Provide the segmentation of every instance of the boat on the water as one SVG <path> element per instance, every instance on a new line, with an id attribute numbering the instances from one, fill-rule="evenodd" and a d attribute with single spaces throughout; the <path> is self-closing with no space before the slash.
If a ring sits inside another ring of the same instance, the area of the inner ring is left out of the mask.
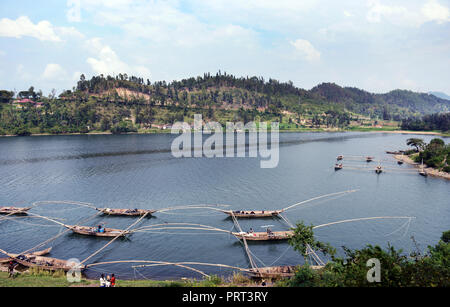
<path id="1" fill-rule="evenodd" d="M 100 231 L 98 227 L 80 226 L 75 226 L 65 225 L 65 227 L 71 230 L 75 233 L 82 235 L 101 237 L 111 237 L 124 236 L 131 233 L 130 231 L 126 231 L 118 229 L 106 228 L 101 228 L 101 230 Z"/>
<path id="2" fill-rule="evenodd" d="M 265 267 L 250 269 L 248 270 L 248 274 L 253 278 L 261 278 L 276 279 L 281 278 L 290 277 L 294 276 L 299 267 L 297 266 L 274 266 L 272 267 Z M 315 266 L 310 266 L 311 269 L 316 270 L 323 268 L 323 266 L 319 265 L 313 265 Z"/>
<path id="3" fill-rule="evenodd" d="M 420 175 L 426 177 L 428 176 L 428 174 L 425 170 L 423 162 L 423 158 L 422 160 L 421 167 L 420 166 L 419 173 Z"/>
<path id="4" fill-rule="evenodd" d="M 240 239 L 246 238 L 245 239 L 247 240 L 252 241 L 262 241 L 283 240 L 287 240 L 291 238 L 294 234 L 294 231 L 268 231 L 266 232 L 233 232 L 232 234 L 236 237 Z"/>
<path id="5" fill-rule="evenodd" d="M 35 267 L 43 270 L 56 271 L 62 270 L 64 271 L 68 271 L 74 268 L 75 263 L 71 261 L 54 258 L 41 256 L 31 255 L 20 255 L 16 257 L 12 257 L 14 261 L 26 267 Z M 80 265 L 78 269 L 83 270 L 87 267 L 84 265 Z"/>
<path id="6" fill-rule="evenodd" d="M 25 254 L 25 256 L 29 257 L 34 256 L 43 256 L 49 254 L 52 249 L 51 247 L 49 248 L 41 251 L 37 251 L 29 254 Z M 0 259 L 0 263 L 6 263 L 10 261 L 12 256 L 13 259 L 21 255 L 17 254 L 8 254 L 10 253 L 6 254 L 11 258 L 2 258 Z"/>
<path id="7" fill-rule="evenodd" d="M 142 216 L 146 214 L 149 216 L 156 212 L 156 210 L 135 209 L 121 209 L 101 208 L 96 208 L 96 210 L 101 212 L 104 214 L 114 216 Z"/>
<path id="8" fill-rule="evenodd" d="M 240 210 L 236 211 L 226 210 L 221 210 L 221 211 L 230 216 L 234 216 L 238 218 L 256 218 L 273 217 L 277 216 L 283 212 L 283 210 L 268 210 L 270 211 L 262 210 L 263 211 L 259 210 L 252 211 L 250 210 L 246 211 Z"/>
<path id="9" fill-rule="evenodd" d="M 380 174 L 384 171 L 383 170 L 381 166 L 377 166 L 375 170 L 375 172 L 378 174 Z"/>
<path id="10" fill-rule="evenodd" d="M 251 269 L 248 272 L 251 278 L 273 278 L 275 279 L 278 278 L 290 277 L 294 276 L 296 271 L 298 267 L 296 266 L 275 266 L 273 267 L 266 267 Z"/>
<path id="11" fill-rule="evenodd" d="M 337 159 L 338 161 L 343 160 L 344 156 L 343 155 L 339 155 L 338 157 L 337 155 Z"/>
<path id="12" fill-rule="evenodd" d="M 343 164 L 341 163 L 339 164 L 335 164 L 335 165 L 334 169 L 337 170 L 335 171 L 343 169 Z"/>
<path id="13" fill-rule="evenodd" d="M 375 157 L 367 156 L 366 158 L 366 162 L 372 162 L 374 158 Z"/>
<path id="14" fill-rule="evenodd" d="M 16 207 L 0 207 L 0 214 L 4 214 L 19 215 L 23 214 L 23 215 L 27 213 L 31 208 L 31 207 L 20 208 Z"/>

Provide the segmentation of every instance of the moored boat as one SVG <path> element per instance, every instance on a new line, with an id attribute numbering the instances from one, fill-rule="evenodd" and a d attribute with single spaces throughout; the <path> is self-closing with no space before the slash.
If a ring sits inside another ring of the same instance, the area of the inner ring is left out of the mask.
<path id="1" fill-rule="evenodd" d="M 366 162 L 372 162 L 374 158 L 375 157 L 367 156 L 366 158 Z"/>
<path id="2" fill-rule="evenodd" d="M 156 212 L 156 210 L 135 209 L 121 209 L 101 208 L 97 208 L 95 209 L 107 215 L 116 216 L 142 216 L 146 214 L 149 216 Z"/>
<path id="3" fill-rule="evenodd" d="M 100 228 L 102 229 L 100 232 L 98 227 L 80 226 L 75 226 L 65 225 L 65 227 L 71 230 L 75 233 L 82 235 L 101 237 L 111 237 L 124 236 L 131 233 L 130 231 L 126 231 L 117 229 L 107 228 Z"/>
<path id="4" fill-rule="evenodd" d="M 428 174 L 425 170 L 423 162 L 423 160 L 422 158 L 421 166 L 419 170 L 419 174 L 422 176 L 427 177 L 428 175 Z"/>
<path id="5" fill-rule="evenodd" d="M 0 214 L 7 214 L 16 215 L 25 214 L 32 208 L 30 207 L 20 208 L 16 207 L 0 207 Z"/>
<path id="6" fill-rule="evenodd" d="M 263 210 L 249 211 L 251 210 L 245 211 L 241 210 L 235 211 L 231 211 L 223 210 L 221 211 L 230 216 L 234 215 L 235 217 L 240 218 L 257 218 L 272 217 L 277 216 L 283 212 L 282 210 L 268 210 L 270 211 Z"/>
<path id="7" fill-rule="evenodd" d="M 338 161 L 343 160 L 344 156 L 343 155 L 339 155 L 338 157 L 337 155 L 337 159 Z"/>
<path id="8" fill-rule="evenodd" d="M 74 262 L 55 258 L 41 256 L 31 255 L 20 255 L 16 257 L 12 257 L 14 261 L 26 267 L 35 267 L 43 270 L 56 271 L 62 270 L 67 271 L 73 269 L 76 264 Z M 78 269 L 83 270 L 86 268 L 84 265 L 80 265 Z"/>
<path id="9" fill-rule="evenodd" d="M 335 164 L 335 165 L 334 169 L 337 170 L 335 171 L 343 169 L 343 164 L 341 163 L 339 164 Z"/>
<path id="10" fill-rule="evenodd" d="M 25 256 L 29 257 L 34 256 L 43 256 L 49 254 L 52 249 L 51 247 L 49 248 L 41 251 L 37 251 L 29 254 L 25 254 Z M 2 258 L 1 260 L 0 258 L 0 263 L 5 263 L 9 262 L 11 258 Z M 9 256 L 13 258 L 20 256 L 19 254 L 6 254 Z"/>
<path id="11" fill-rule="evenodd" d="M 298 268 L 298 266 L 275 266 L 273 267 L 263 267 L 259 268 L 249 269 L 248 274 L 253 278 L 269 278 L 274 279 L 294 276 Z M 315 270 L 323 268 L 323 266 L 311 266 L 309 267 Z"/>
<path id="12" fill-rule="evenodd" d="M 253 241 L 262 241 L 283 240 L 287 240 L 291 238 L 294 234 L 294 231 L 279 231 L 271 232 L 273 231 L 268 231 L 266 232 L 233 232 L 232 234 L 238 238 L 241 239 L 245 238 L 246 240 Z"/>

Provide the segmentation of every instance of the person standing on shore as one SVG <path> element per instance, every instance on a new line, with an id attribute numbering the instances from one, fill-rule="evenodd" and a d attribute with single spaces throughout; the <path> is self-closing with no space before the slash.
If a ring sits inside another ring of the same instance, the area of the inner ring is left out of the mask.
<path id="1" fill-rule="evenodd" d="M 12 261 L 10 261 L 8 267 L 8 278 L 14 278 L 14 269 L 16 266 L 16 264 Z"/>
<path id="2" fill-rule="evenodd" d="M 101 274 L 100 281 L 100 287 L 106 287 L 106 280 L 104 274 Z"/>
<path id="3" fill-rule="evenodd" d="M 114 274 L 111 275 L 110 283 L 110 287 L 115 287 L 116 279 Z"/>

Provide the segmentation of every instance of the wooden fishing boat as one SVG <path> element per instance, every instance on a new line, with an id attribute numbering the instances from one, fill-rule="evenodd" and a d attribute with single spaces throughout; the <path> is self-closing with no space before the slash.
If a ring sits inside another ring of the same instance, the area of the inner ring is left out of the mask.
<path id="1" fill-rule="evenodd" d="M 251 269 L 248 271 L 251 278 L 272 278 L 276 279 L 277 278 L 290 277 L 294 276 L 296 271 L 298 267 L 296 266 L 276 266 L 272 267 L 266 267 Z"/>
<path id="2" fill-rule="evenodd" d="M 295 273 L 299 267 L 297 266 L 276 266 L 272 267 L 266 267 L 251 269 L 250 268 L 248 272 L 251 278 L 267 278 L 274 279 L 287 277 L 291 277 L 295 275 Z M 315 270 L 323 268 L 323 266 L 311 266 L 309 267 Z"/>
<path id="3" fill-rule="evenodd" d="M 67 271 L 71 270 L 74 266 L 74 263 L 69 261 L 55 258 L 41 256 L 31 255 L 20 255 L 16 257 L 11 257 L 16 262 L 26 267 L 33 267 L 38 268 L 43 270 L 56 271 L 62 270 Z M 87 267 L 85 265 L 81 265 L 79 270 L 83 270 Z"/>
<path id="4" fill-rule="evenodd" d="M 377 166 L 375 170 L 375 172 L 378 174 L 380 174 L 384 171 L 383 170 L 381 166 Z"/>
<path id="5" fill-rule="evenodd" d="M 419 170 L 419 174 L 422 176 L 427 177 L 428 175 L 428 174 L 425 170 L 423 162 L 423 160 L 422 158 L 421 166 Z"/>
<path id="6" fill-rule="evenodd" d="M 421 169 L 423 170 L 419 170 L 419 174 L 422 176 L 427 177 L 428 175 L 428 174 L 425 170 Z"/>
<path id="7" fill-rule="evenodd" d="M 335 164 L 335 169 L 336 171 L 339 170 L 343 169 L 343 164 L 342 163 L 340 164 Z"/>
<path id="8" fill-rule="evenodd" d="M 155 210 L 134 209 L 120 209 L 100 208 L 96 208 L 96 209 L 104 214 L 114 216 L 142 216 L 146 214 L 150 216 L 157 211 Z"/>
<path id="9" fill-rule="evenodd" d="M 30 207 L 21 208 L 15 207 L 0 207 L 0 214 L 4 214 L 19 215 L 24 214 L 32 208 Z"/>
<path id="10" fill-rule="evenodd" d="M 398 160 L 397 163 L 399 165 L 401 165 L 405 162 L 402 160 Z"/>
<path id="11" fill-rule="evenodd" d="M 238 238 L 241 239 L 245 238 L 246 240 L 253 241 L 262 241 L 283 240 L 287 240 L 290 238 L 294 235 L 294 231 L 278 231 L 272 232 L 233 232 L 232 234 Z"/>
<path id="12" fill-rule="evenodd" d="M 105 231 L 99 232 L 97 227 L 81 226 L 77 226 L 63 225 L 67 228 L 71 230 L 75 233 L 82 235 L 101 237 L 117 237 L 118 235 L 122 236 L 132 233 L 129 231 L 125 231 L 117 229 L 107 228 L 101 228 Z"/>
<path id="13" fill-rule="evenodd" d="M 343 155 L 339 155 L 338 157 L 337 155 L 337 159 L 338 161 L 343 160 L 344 156 L 343 158 Z"/>
<path id="14" fill-rule="evenodd" d="M 49 254 L 52 249 L 51 247 L 49 248 L 41 251 L 37 251 L 29 254 L 25 254 L 25 256 L 29 257 L 34 256 L 43 256 Z M 0 263 L 5 263 L 9 262 L 11 258 L 1 258 L 0 261 Z M 9 256 L 14 258 L 20 256 L 19 254 L 8 254 Z"/>
<path id="15" fill-rule="evenodd" d="M 372 162 L 374 158 L 375 157 L 367 156 L 366 158 L 366 162 Z"/>
<path id="16" fill-rule="evenodd" d="M 221 211 L 230 216 L 234 215 L 235 217 L 240 218 L 258 218 L 273 217 L 277 216 L 283 212 L 283 210 L 274 210 L 264 211 L 266 210 L 258 211 L 245 211 L 241 210 L 239 211 L 233 211 L 221 210 Z"/>

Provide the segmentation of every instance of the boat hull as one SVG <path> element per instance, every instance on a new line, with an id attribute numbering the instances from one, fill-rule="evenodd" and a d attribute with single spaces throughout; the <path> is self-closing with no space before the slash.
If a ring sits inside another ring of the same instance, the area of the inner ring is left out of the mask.
<path id="1" fill-rule="evenodd" d="M 65 260 L 58 259 L 54 258 L 39 256 L 32 256 L 25 260 L 13 257 L 14 261 L 26 267 L 38 268 L 43 270 L 54 271 L 59 271 L 61 270 L 66 272 L 72 270 L 74 265 Z M 83 265 L 78 268 L 82 271 L 87 267 Z"/>
<path id="2" fill-rule="evenodd" d="M 127 209 L 100 209 L 96 209 L 106 215 L 115 216 L 132 216 L 130 217 L 137 216 L 142 216 L 146 214 L 150 216 L 157 211 L 155 210 L 147 210 L 139 209 L 135 211 Z"/>
<path id="3" fill-rule="evenodd" d="M 266 218 L 279 216 L 278 215 L 282 212 L 280 211 L 239 211 L 239 213 L 234 211 L 225 211 L 223 212 L 230 216 L 234 216 L 237 218 Z"/>
<path id="4" fill-rule="evenodd" d="M 277 232 L 272 232 L 270 235 L 266 232 L 241 233 L 233 233 L 233 235 L 240 239 L 244 238 L 249 241 L 274 241 L 287 240 L 291 238 L 294 234 L 294 232 L 292 231 L 281 231 Z"/>
<path id="5" fill-rule="evenodd" d="M 73 232 L 77 234 L 88 236 L 103 237 L 111 237 L 124 236 L 131 233 L 129 231 L 125 231 L 117 229 L 110 229 L 106 228 L 104 232 L 98 232 L 95 227 L 73 226 L 65 226 L 68 228 Z"/>
<path id="6" fill-rule="evenodd" d="M 26 215 L 27 213 L 31 208 L 31 207 L 24 208 L 8 207 L 0 207 L 0 214 L 20 215 Z"/>

